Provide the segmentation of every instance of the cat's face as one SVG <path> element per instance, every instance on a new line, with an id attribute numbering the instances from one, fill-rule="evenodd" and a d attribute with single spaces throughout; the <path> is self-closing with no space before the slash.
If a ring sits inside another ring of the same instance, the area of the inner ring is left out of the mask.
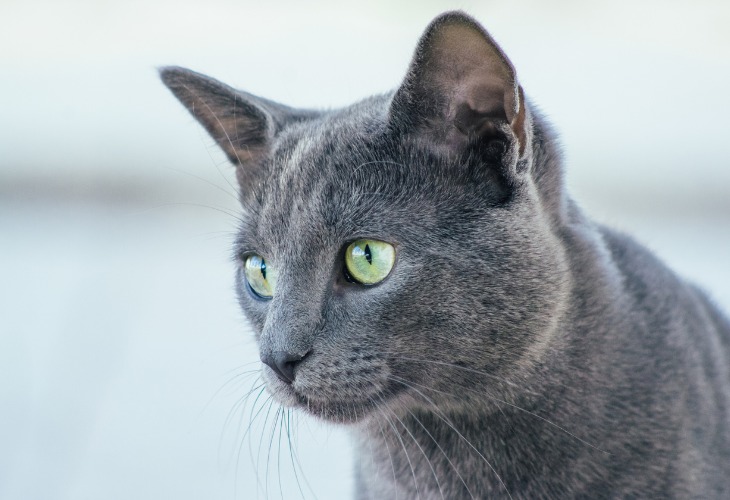
<path id="1" fill-rule="evenodd" d="M 541 358 L 546 338 L 553 334 L 562 300 L 564 265 L 532 175 L 534 156 L 528 112 L 510 64 L 483 30 L 461 14 L 449 14 L 436 20 L 423 37 L 404 85 L 393 94 L 372 98 L 340 111 L 323 113 L 294 110 L 244 94 L 185 70 L 169 69 L 162 78 L 219 141 L 237 167 L 243 205 L 242 222 L 236 248 L 238 299 L 254 329 L 262 357 L 262 373 L 268 389 L 278 401 L 332 421 L 353 422 L 399 406 L 468 404 L 474 389 L 484 386 L 506 390 Z M 360 258 L 367 273 L 375 261 L 373 280 L 362 279 L 347 259 Z M 361 242 L 356 258 L 352 256 L 352 242 Z"/>

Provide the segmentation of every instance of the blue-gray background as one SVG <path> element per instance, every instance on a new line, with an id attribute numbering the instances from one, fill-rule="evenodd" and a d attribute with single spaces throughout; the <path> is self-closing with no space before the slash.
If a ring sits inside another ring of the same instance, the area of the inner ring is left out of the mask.
<path id="1" fill-rule="evenodd" d="M 244 89 L 288 104 L 312 107 L 339 106 L 398 85 L 420 32 L 437 12 L 462 7 L 482 21 L 513 59 L 526 92 L 554 122 L 563 139 L 570 188 L 580 203 L 602 221 L 633 233 L 681 274 L 703 285 L 726 310 L 730 308 L 730 143 L 727 136 L 730 101 L 730 4 L 723 1 L 612 1 L 314 2 L 192 1 L 2 0 L 0 7 L 0 499 L 205 499 L 298 498 L 300 481 L 304 498 L 337 499 L 349 497 L 351 460 L 346 433 L 300 417 L 291 426 L 301 468 L 295 477 L 285 431 L 270 430 L 275 410 L 262 409 L 247 439 L 242 436 L 256 411 L 236 405 L 255 380 L 240 373 L 256 367 L 257 353 L 234 299 L 228 249 L 236 211 L 231 169 L 207 136 L 156 79 L 156 65 L 182 64 Z"/>

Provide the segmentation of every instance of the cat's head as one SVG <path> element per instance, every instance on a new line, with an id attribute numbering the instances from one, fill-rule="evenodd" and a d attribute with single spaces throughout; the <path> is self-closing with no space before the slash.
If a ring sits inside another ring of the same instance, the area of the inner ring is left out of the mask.
<path id="1" fill-rule="evenodd" d="M 490 36 L 471 18 L 455 11 L 436 18 L 422 36 L 403 84 L 394 93 L 373 97 L 339 110 L 322 112 L 293 109 L 234 89 L 181 67 L 161 70 L 163 81 L 205 127 L 235 166 L 241 190 L 242 222 L 235 249 L 238 263 L 237 282 L 240 302 L 256 333 L 267 387 L 281 403 L 301 407 L 318 416 L 340 422 L 356 421 L 400 405 L 464 405 L 471 397 L 463 388 L 508 387 L 539 362 L 556 328 L 555 319 L 564 302 L 565 264 L 551 229 L 561 204 L 559 184 L 552 180 L 548 142 L 527 105 L 512 65 Z"/>

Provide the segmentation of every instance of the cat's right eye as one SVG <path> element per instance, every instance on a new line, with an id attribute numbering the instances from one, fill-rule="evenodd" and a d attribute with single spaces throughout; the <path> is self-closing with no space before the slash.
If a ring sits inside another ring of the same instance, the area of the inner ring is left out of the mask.
<path id="1" fill-rule="evenodd" d="M 253 254 L 246 257 L 244 267 L 245 276 L 250 289 L 258 298 L 265 299 L 270 299 L 273 295 L 275 289 L 277 274 L 274 268 L 268 265 L 264 257 L 257 254 Z"/>

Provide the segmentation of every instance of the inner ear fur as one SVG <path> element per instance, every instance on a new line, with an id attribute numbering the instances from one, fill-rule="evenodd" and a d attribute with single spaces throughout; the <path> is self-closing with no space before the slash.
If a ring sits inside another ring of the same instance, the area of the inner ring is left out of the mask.
<path id="1" fill-rule="evenodd" d="M 203 126 L 237 168 L 237 176 L 243 190 L 252 182 L 264 158 L 270 154 L 274 137 L 289 123 L 309 119 L 317 114 L 312 111 L 295 109 L 233 88 L 214 79 L 188 69 L 179 67 L 165 67 L 160 70 L 160 75 L 163 82 L 190 112 Z"/>
<path id="2" fill-rule="evenodd" d="M 245 166 L 258 160 L 267 150 L 274 132 L 273 121 L 269 113 L 242 93 L 214 79 L 184 68 L 174 67 L 167 67 L 160 70 L 161 80 L 201 124 L 226 154 L 229 159 L 234 165 Z"/>
<path id="3" fill-rule="evenodd" d="M 485 140 L 505 133 L 516 142 L 518 156 L 524 156 L 527 139 L 527 123 L 524 95 L 518 83 L 513 65 L 493 39 L 475 20 L 461 12 L 450 12 L 436 18 L 425 31 L 417 46 L 411 65 L 403 83 L 394 96 L 391 106 L 391 120 L 411 133 L 426 134 L 428 139 L 457 152 L 465 148 L 474 141 Z"/>

